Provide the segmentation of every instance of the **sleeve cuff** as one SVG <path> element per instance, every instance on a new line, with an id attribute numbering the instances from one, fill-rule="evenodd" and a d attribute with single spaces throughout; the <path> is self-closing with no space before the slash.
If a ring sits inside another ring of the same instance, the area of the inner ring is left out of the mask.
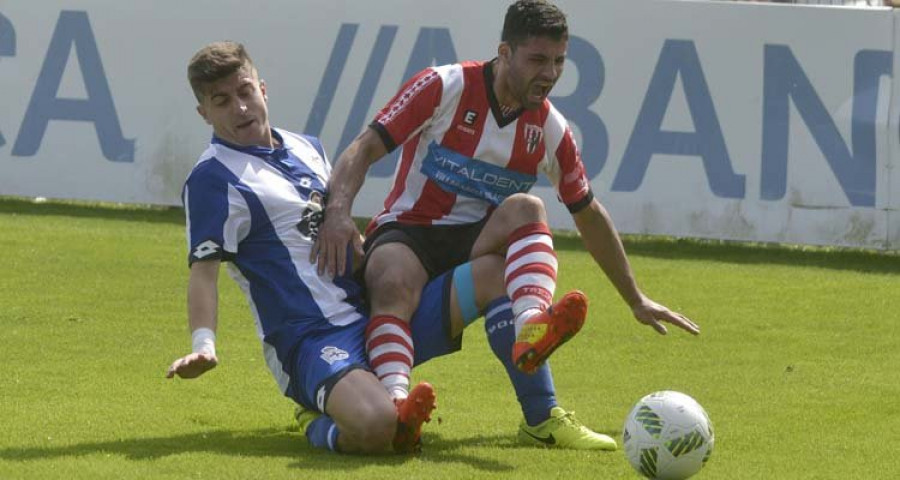
<path id="1" fill-rule="evenodd" d="M 369 126 L 369 128 L 373 129 L 378 135 L 381 139 L 388 153 L 393 152 L 398 146 L 393 139 L 384 126 L 377 122 L 378 121 L 373 121 Z"/>
<path id="2" fill-rule="evenodd" d="M 579 212 L 589 205 L 592 201 L 594 199 L 594 195 L 591 189 L 590 188 L 582 199 L 570 204 L 566 204 L 567 208 L 571 214 L 575 214 Z"/>

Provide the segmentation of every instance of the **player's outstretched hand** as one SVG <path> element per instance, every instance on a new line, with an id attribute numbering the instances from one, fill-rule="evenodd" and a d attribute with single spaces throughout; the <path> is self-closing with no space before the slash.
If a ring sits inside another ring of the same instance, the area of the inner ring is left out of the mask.
<path id="1" fill-rule="evenodd" d="M 648 298 L 644 297 L 643 301 L 632 309 L 633 315 L 640 323 L 651 326 L 659 333 L 663 335 L 667 334 L 667 329 L 663 323 L 668 323 L 687 331 L 694 335 L 698 335 L 700 332 L 699 326 L 685 316 L 666 307 Z"/>
<path id="2" fill-rule="evenodd" d="M 351 218 L 345 215 L 327 215 L 318 232 L 317 237 L 310 254 L 310 262 L 317 263 L 317 270 L 319 275 L 323 275 L 327 271 L 333 278 L 338 272 L 342 273 L 346 271 L 347 261 L 347 246 L 352 243 L 353 255 L 362 256 L 362 242 L 359 232 Z"/>
<path id="3" fill-rule="evenodd" d="M 204 353 L 191 353 L 173 362 L 169 368 L 166 375 L 167 378 L 172 378 L 176 375 L 182 378 L 187 379 L 196 378 L 217 365 L 218 361 L 215 355 Z"/>

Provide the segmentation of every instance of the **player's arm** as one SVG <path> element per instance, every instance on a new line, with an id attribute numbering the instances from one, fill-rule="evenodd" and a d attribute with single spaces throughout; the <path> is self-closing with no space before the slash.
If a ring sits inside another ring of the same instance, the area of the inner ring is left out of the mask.
<path id="1" fill-rule="evenodd" d="M 362 186 L 370 166 L 388 152 L 383 141 L 373 129 L 368 128 L 358 136 L 340 156 L 329 180 L 324 223 L 320 226 L 317 238 L 310 255 L 310 261 L 318 264 L 318 272 L 321 276 L 327 270 L 330 275 L 345 271 L 346 261 L 347 245 L 352 243 L 354 255 L 362 256 L 362 246 L 361 237 L 351 216 L 352 206 L 355 198 Z"/>
<path id="2" fill-rule="evenodd" d="M 320 228 L 317 240 L 311 251 L 310 261 L 318 263 L 318 274 L 323 274 L 327 270 L 331 275 L 345 271 L 348 245 L 352 245 L 358 253 L 362 253 L 358 232 L 351 218 L 353 202 L 364 182 L 367 171 L 372 164 L 422 130 L 427 122 L 435 113 L 441 101 L 443 89 L 439 75 L 432 68 L 427 68 L 411 78 L 376 116 L 374 121 L 351 144 L 339 157 L 328 184 L 325 220 Z"/>
<path id="3" fill-rule="evenodd" d="M 217 359 L 215 349 L 215 333 L 217 325 L 217 306 L 218 302 L 217 281 L 221 260 L 215 259 L 204 261 L 197 261 L 191 264 L 188 291 L 188 310 L 189 324 L 192 335 L 192 353 L 178 359 L 172 363 L 167 372 L 167 378 L 172 378 L 177 375 L 182 378 L 196 378 L 217 365 Z"/>
<path id="4" fill-rule="evenodd" d="M 651 326 L 661 335 L 668 331 L 662 322 L 670 323 L 693 334 L 699 333 L 699 328 L 692 321 L 645 296 L 638 287 L 619 235 L 607 211 L 593 195 L 590 189 L 590 183 L 570 129 L 562 116 L 553 109 L 548 122 L 548 141 L 554 160 L 547 163 L 549 175 L 556 185 L 560 197 L 572 214 L 577 228 L 587 249 L 621 296 L 631 309 L 634 316 L 640 323 Z"/>
<path id="5" fill-rule="evenodd" d="M 606 210 L 595 197 L 585 206 L 572 214 L 577 228 L 587 249 L 608 278 L 631 309 L 635 318 L 640 322 L 654 328 L 659 333 L 664 335 L 667 331 L 663 322 L 672 324 L 693 334 L 699 334 L 699 327 L 682 314 L 675 312 L 645 296 L 638 287 L 618 233 Z"/>

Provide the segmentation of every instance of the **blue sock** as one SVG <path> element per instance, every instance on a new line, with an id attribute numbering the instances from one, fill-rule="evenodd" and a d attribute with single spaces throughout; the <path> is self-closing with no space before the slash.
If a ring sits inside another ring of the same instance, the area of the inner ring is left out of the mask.
<path id="1" fill-rule="evenodd" d="M 485 328 L 489 343 L 495 355 L 503 364 L 514 388 L 519 402 L 528 425 L 534 426 L 548 419 L 552 408 L 557 406 L 553 381 L 549 365 L 545 363 L 532 375 L 521 372 L 512 361 L 512 348 L 515 341 L 514 319 L 512 314 L 510 300 L 505 296 L 491 302 L 486 309 L 485 318 Z"/>
<path id="2" fill-rule="evenodd" d="M 332 418 L 326 415 L 322 415 L 311 422 L 307 428 L 306 435 L 309 442 L 314 448 L 324 448 L 336 452 L 338 451 L 337 446 L 338 428 Z"/>

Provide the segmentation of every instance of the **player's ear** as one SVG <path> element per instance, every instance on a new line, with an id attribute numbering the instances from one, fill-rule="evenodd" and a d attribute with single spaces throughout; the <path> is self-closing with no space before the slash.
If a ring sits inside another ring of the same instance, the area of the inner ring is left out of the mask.
<path id="1" fill-rule="evenodd" d="M 206 123 L 211 125 L 211 123 L 209 119 L 208 118 L 206 110 L 202 104 L 198 104 L 196 108 L 197 113 L 203 118 Z"/>
<path id="2" fill-rule="evenodd" d="M 504 61 L 508 63 L 510 59 L 512 51 L 511 46 L 506 42 L 501 42 L 498 47 L 498 57 Z"/>
<path id="3" fill-rule="evenodd" d="M 267 90 L 265 80 L 261 79 L 260 79 L 259 83 L 261 92 L 265 101 L 268 101 L 267 92 Z"/>

